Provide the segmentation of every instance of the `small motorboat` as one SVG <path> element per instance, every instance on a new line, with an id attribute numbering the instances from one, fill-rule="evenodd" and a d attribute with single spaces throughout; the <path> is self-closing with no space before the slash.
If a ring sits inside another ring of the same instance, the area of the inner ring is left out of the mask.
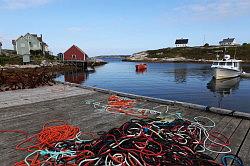
<path id="1" fill-rule="evenodd" d="M 136 70 L 143 70 L 147 69 L 147 64 L 138 64 L 134 67 L 136 67 Z"/>

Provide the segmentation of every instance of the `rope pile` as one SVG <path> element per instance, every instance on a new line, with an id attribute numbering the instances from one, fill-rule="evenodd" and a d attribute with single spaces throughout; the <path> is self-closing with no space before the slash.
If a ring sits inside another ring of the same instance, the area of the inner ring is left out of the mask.
<path id="1" fill-rule="evenodd" d="M 154 110 L 138 108 L 136 106 L 136 100 L 132 100 L 124 97 L 120 97 L 115 95 L 112 95 L 108 98 L 107 103 L 108 101 L 107 105 L 103 104 L 100 103 L 93 100 L 87 100 L 83 102 L 86 104 L 91 104 L 100 111 L 106 111 L 114 113 L 118 113 L 139 118 L 148 119 L 150 114 L 154 114 L 156 115 L 161 113 L 159 112 Z"/>
<path id="2" fill-rule="evenodd" d="M 209 118 L 199 116 L 190 121 L 181 117 L 180 113 L 174 114 L 167 113 L 169 115 L 159 116 L 154 119 L 133 119 L 123 124 L 119 127 L 106 131 L 98 132 L 96 137 L 93 133 L 85 133 L 80 131 L 79 127 L 70 125 L 57 120 L 45 124 L 40 132 L 27 138 L 16 146 L 16 149 L 25 151 L 29 153 L 23 161 L 15 163 L 15 166 L 90 166 L 94 165 L 117 166 L 159 166 L 163 165 L 176 166 L 228 166 L 230 160 L 239 165 L 243 166 L 242 160 L 238 157 L 229 153 L 231 152 L 229 139 L 220 133 L 212 130 L 216 124 Z M 108 106 L 104 109 L 133 109 L 136 101 L 113 96 L 108 99 Z M 213 158 L 209 156 L 207 152 L 222 154 L 221 163 L 216 162 Z M 4 130 L 0 132 L 11 132 L 20 133 L 29 136 L 26 132 L 15 130 L 12 131 Z M 100 103 L 88 102 L 96 106 L 100 107 Z M 85 139 L 88 135 L 92 139 Z M 223 150 L 215 150 L 218 148 Z M 51 125 L 54 123 L 58 125 Z M 63 124 L 57 124 L 58 122 Z"/>
<path id="3" fill-rule="evenodd" d="M 203 153 L 207 150 L 212 151 L 211 147 L 216 146 L 228 147 L 228 140 L 221 141 L 225 143 L 212 141 L 208 138 L 206 136 L 205 128 L 212 127 L 213 125 L 200 125 L 201 117 L 196 117 L 195 121 L 193 122 L 181 119 L 176 119 L 172 122 L 168 122 L 160 120 L 150 120 L 134 119 L 125 123 L 118 128 L 114 128 L 106 132 L 99 132 L 99 138 L 94 138 L 90 140 L 83 140 L 79 138 L 86 133 L 81 133 L 78 127 L 65 124 L 56 126 L 52 126 L 46 127 L 47 123 L 39 133 L 28 138 L 17 145 L 16 149 L 26 151 L 30 153 L 24 160 L 15 164 L 15 166 L 39 166 L 43 165 L 68 166 L 99 165 L 126 166 L 143 165 L 150 166 L 171 165 L 175 166 L 180 165 L 191 166 L 195 165 L 204 166 L 227 166 L 227 158 L 233 159 L 233 155 L 221 157 L 223 164 L 219 164 L 211 157 Z M 242 165 L 243 164 L 239 157 L 234 159 Z M 32 144 L 25 147 L 21 147 L 28 143 Z M 227 153 L 226 151 L 216 153 Z M 210 143 L 206 140 L 209 140 L 213 143 Z M 21 131 L 15 131 L 21 133 Z"/>
<path id="4" fill-rule="evenodd" d="M 48 124 L 53 122 L 49 122 L 44 125 L 42 130 L 37 134 L 31 136 L 27 138 L 23 141 L 19 143 L 16 147 L 17 150 L 21 150 L 26 151 L 32 153 L 26 157 L 24 161 L 19 162 L 14 165 L 17 166 L 24 166 L 28 165 L 35 166 L 42 165 L 42 163 L 46 161 L 46 160 L 42 162 L 39 160 L 40 155 L 36 152 L 40 151 L 41 152 L 46 149 L 54 148 L 55 144 L 61 141 L 70 140 L 70 139 L 74 139 L 76 136 L 80 131 L 81 130 L 77 127 L 66 124 L 65 123 L 60 125 L 54 126 L 47 126 Z M 55 123 L 61 122 L 63 121 L 56 120 Z M 33 159 L 30 157 L 34 155 Z M 48 161 L 48 163 L 52 163 L 50 162 Z"/>

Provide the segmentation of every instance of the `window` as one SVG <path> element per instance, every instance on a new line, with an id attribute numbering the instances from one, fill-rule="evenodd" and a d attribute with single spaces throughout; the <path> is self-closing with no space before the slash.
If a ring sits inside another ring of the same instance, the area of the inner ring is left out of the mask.
<path id="1" fill-rule="evenodd" d="M 72 59 L 76 59 L 76 55 L 72 55 Z"/>
<path id="2" fill-rule="evenodd" d="M 221 66 L 225 65 L 225 62 L 220 62 L 219 65 L 223 65 Z"/>
<path id="3" fill-rule="evenodd" d="M 234 66 L 237 67 L 239 65 L 235 62 L 234 61 Z"/>
<path id="4" fill-rule="evenodd" d="M 232 66 L 234 64 L 231 62 L 227 62 L 228 67 L 229 66 Z"/>
<path id="5" fill-rule="evenodd" d="M 218 62 L 214 62 L 213 65 L 218 65 Z"/>
<path id="6" fill-rule="evenodd" d="M 29 42 L 29 46 L 32 47 L 33 47 L 33 46 L 32 42 Z"/>

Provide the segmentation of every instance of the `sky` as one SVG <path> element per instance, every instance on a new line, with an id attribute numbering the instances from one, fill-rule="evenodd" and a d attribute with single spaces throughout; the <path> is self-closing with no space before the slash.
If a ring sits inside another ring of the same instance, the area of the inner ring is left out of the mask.
<path id="1" fill-rule="evenodd" d="M 13 49 L 11 40 L 28 33 L 42 34 L 45 42 L 49 45 L 49 49 L 55 54 L 66 51 L 70 46 L 74 44 L 83 49 L 89 56 L 106 55 L 125 55 L 146 50 L 170 47 L 174 47 L 174 43 L 177 38 L 189 38 L 189 46 L 194 46 L 203 45 L 203 43 L 216 44 L 224 38 L 234 37 L 238 43 L 250 43 L 250 0 L 0 0 L 0 40 L 3 44 L 3 48 Z"/>

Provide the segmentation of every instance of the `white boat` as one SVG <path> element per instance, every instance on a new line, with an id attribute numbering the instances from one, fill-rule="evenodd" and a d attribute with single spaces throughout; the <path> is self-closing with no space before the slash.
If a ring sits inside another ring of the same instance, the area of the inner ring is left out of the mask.
<path id="1" fill-rule="evenodd" d="M 221 60 L 217 60 L 213 61 L 213 63 L 211 67 L 213 70 L 213 76 L 215 79 L 219 79 L 230 78 L 237 77 L 241 75 L 242 71 L 240 63 L 241 63 L 241 60 L 233 59 L 230 58 L 230 55 L 224 55 L 224 58 Z"/>

